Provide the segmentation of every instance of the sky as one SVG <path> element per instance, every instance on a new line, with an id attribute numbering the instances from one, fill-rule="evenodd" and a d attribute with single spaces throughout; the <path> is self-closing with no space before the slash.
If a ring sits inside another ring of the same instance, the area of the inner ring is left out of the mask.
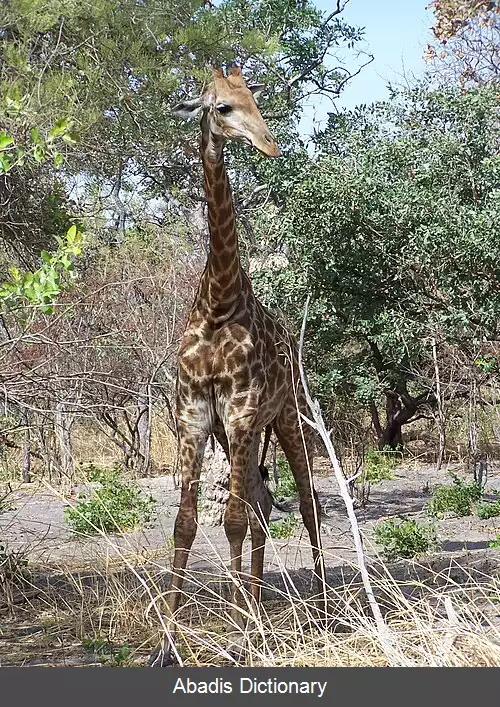
<path id="1" fill-rule="evenodd" d="M 350 25 L 365 28 L 364 41 L 360 47 L 375 56 L 374 62 L 363 69 L 360 74 L 352 79 L 335 103 L 338 108 L 352 108 L 357 105 L 385 99 L 388 95 L 386 84 L 401 85 L 424 72 L 425 64 L 423 57 L 424 51 L 432 36 L 433 12 L 425 9 L 430 0 L 350 0 L 341 17 Z M 309 132 L 313 124 L 324 121 L 328 111 L 332 110 L 332 103 L 326 99 L 319 104 L 316 97 L 314 105 L 308 105 L 302 126 L 303 132 Z M 332 11 L 336 4 L 336 0 L 315 0 L 315 5 L 327 13 Z M 347 66 L 352 66 L 349 59 Z"/>

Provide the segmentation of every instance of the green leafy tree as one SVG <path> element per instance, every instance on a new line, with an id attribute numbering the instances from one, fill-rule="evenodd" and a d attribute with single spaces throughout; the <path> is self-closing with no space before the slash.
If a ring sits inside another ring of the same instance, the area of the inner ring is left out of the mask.
<path id="1" fill-rule="evenodd" d="M 210 76 L 210 64 L 239 61 L 250 78 L 268 82 L 268 111 L 287 124 L 298 119 L 303 99 L 315 93 L 336 96 L 358 67 L 355 63 L 352 70 L 334 57 L 354 48 L 362 33 L 341 20 L 342 3 L 329 13 L 322 13 L 308 0 L 224 0 L 215 6 L 202 0 L 171 0 L 160 4 L 152 0 L 98 1 L 91 4 L 62 0 L 8 0 L 2 7 L 4 33 L 0 49 L 0 101 L 21 104 L 22 111 L 16 115 L 5 114 L 8 134 L 28 134 L 35 124 L 43 135 L 59 120 L 71 125 L 70 136 L 79 135 L 79 144 L 68 144 L 56 161 L 96 195 L 113 212 L 115 229 L 123 231 L 131 215 L 124 204 L 124 195 L 142 185 L 142 198 L 159 196 L 179 216 L 188 220 L 197 232 L 196 219 L 192 213 L 202 197 L 195 136 L 196 126 L 183 126 L 170 115 L 170 106 L 188 94 L 197 93 Z"/>
<path id="2" fill-rule="evenodd" d="M 417 419 L 436 404 L 431 355 L 431 338 L 464 350 L 497 338 L 500 309 L 497 266 L 500 261 L 497 95 L 490 88 L 465 92 L 449 90 L 435 92 L 419 88 L 394 97 L 391 102 L 332 117 L 328 127 L 318 140 L 318 156 L 312 160 L 303 156 L 302 168 L 290 170 L 286 164 L 278 166 L 288 175 L 289 197 L 280 222 L 279 244 L 289 252 L 290 268 L 261 275 L 261 290 L 272 304 L 282 308 L 298 327 L 307 293 L 313 295 L 307 332 L 309 371 L 325 405 L 331 405 L 336 394 L 354 397 L 371 415 L 381 449 L 402 444 L 402 426 Z M 385 420 L 381 415 L 381 402 L 385 410 Z"/>

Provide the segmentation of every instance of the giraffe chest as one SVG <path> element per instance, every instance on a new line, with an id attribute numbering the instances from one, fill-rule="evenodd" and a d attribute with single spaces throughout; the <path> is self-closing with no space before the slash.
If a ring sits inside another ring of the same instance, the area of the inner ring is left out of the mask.
<path id="1" fill-rule="evenodd" d="M 181 408 L 188 404 L 205 406 L 209 419 L 226 418 L 228 406 L 232 409 L 257 409 L 267 418 L 272 419 L 282 404 L 288 388 L 288 368 L 282 351 L 271 341 L 256 337 L 244 327 L 230 326 L 209 339 L 199 337 L 196 332 L 189 333 L 184 339 L 179 352 L 178 365 L 178 401 Z"/>
<path id="2" fill-rule="evenodd" d="M 210 332 L 210 336 L 200 336 L 199 332 L 189 332 L 184 336 L 178 356 L 178 369 L 180 379 L 200 387 L 211 386 L 218 381 L 228 379 L 236 382 L 240 379 L 256 381 L 264 377 L 264 370 L 263 361 L 265 354 L 262 344 L 248 329 L 237 325 L 232 325 L 215 332 Z"/>

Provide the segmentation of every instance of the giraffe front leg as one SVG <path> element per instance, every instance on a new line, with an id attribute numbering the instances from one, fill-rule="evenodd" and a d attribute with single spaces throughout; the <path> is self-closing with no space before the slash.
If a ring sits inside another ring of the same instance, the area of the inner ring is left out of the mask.
<path id="1" fill-rule="evenodd" d="M 197 487 L 200 475 L 205 446 L 208 438 L 208 431 L 197 427 L 189 427 L 180 423 L 179 428 L 179 451 L 181 463 L 181 472 L 182 484 L 180 505 L 174 527 L 174 556 L 171 574 L 170 588 L 167 597 L 167 615 L 164 620 L 167 630 L 162 644 L 153 652 L 147 664 L 151 667 L 164 667 L 176 664 L 176 652 L 175 648 L 176 630 L 175 615 L 179 607 L 186 566 L 190 550 L 195 538 L 197 527 Z"/>
<path id="2" fill-rule="evenodd" d="M 248 601 L 249 597 L 244 586 L 242 571 L 242 555 L 243 545 L 248 529 L 248 506 L 249 498 L 248 493 L 249 469 L 253 456 L 257 470 L 258 447 L 255 443 L 256 436 L 251 425 L 252 419 L 246 418 L 246 425 L 238 425 L 228 431 L 231 470 L 230 481 L 230 494 L 224 517 L 224 526 L 230 549 L 232 583 L 231 588 L 230 611 L 230 630 L 229 634 L 230 652 L 237 661 L 244 653 L 244 633 L 247 623 Z"/>

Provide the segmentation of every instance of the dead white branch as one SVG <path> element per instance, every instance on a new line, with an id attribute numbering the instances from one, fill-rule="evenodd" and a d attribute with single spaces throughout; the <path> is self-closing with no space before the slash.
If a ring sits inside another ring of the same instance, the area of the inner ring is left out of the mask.
<path id="1" fill-rule="evenodd" d="M 307 297 L 301 330 L 299 348 L 299 370 L 302 384 L 312 417 L 312 421 L 302 414 L 302 419 L 318 433 L 324 444 L 332 464 L 339 489 L 346 508 L 353 536 L 357 557 L 357 561 L 368 602 L 374 618 L 381 643 L 390 664 L 394 661 L 397 652 L 391 639 L 389 629 L 383 618 L 381 611 L 374 594 L 366 564 L 363 549 L 361 536 L 356 516 L 354 511 L 353 500 L 349 492 L 348 483 L 344 476 L 331 439 L 331 433 L 326 428 L 318 401 L 312 399 L 305 374 L 303 365 L 302 356 L 305 332 L 310 296 Z M 401 664 L 401 657 L 398 653 L 398 663 Z"/>

